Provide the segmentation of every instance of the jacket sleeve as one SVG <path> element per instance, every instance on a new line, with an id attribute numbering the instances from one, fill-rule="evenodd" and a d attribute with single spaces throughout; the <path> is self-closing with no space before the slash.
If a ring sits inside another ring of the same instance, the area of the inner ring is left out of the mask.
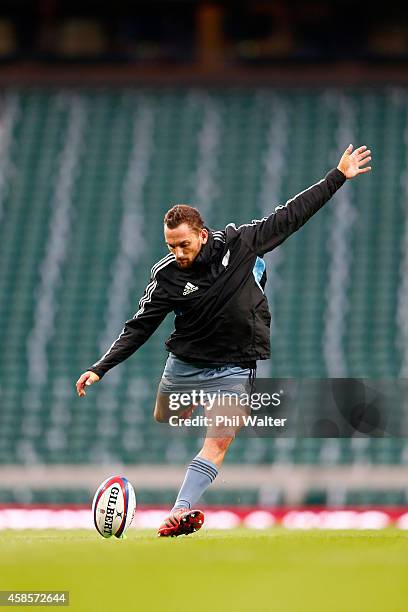
<path id="1" fill-rule="evenodd" d="M 289 199 L 285 205 L 276 207 L 273 213 L 261 220 L 254 221 L 250 224 L 241 225 L 237 230 L 242 238 L 257 255 L 262 255 L 274 249 L 292 234 L 305 224 L 334 194 L 343 184 L 346 180 L 345 175 L 336 168 L 330 171 L 322 180 Z"/>
<path id="2" fill-rule="evenodd" d="M 155 331 L 171 309 L 170 304 L 165 292 L 159 285 L 157 279 L 152 278 L 139 302 L 139 309 L 133 317 L 133 318 L 127 321 L 119 337 L 115 340 L 106 353 L 87 370 L 95 372 L 101 379 L 106 372 L 126 359 L 134 353 Z"/>

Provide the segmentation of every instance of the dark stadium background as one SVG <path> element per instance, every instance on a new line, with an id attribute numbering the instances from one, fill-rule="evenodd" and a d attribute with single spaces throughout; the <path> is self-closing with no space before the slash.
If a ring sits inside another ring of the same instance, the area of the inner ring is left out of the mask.
<path id="1" fill-rule="evenodd" d="M 98 484 L 112 473 L 124 473 L 134 483 L 140 509 L 135 518 L 139 525 L 155 527 L 164 509 L 170 507 L 187 463 L 199 447 L 198 438 L 165 432 L 151 419 L 155 390 L 165 359 L 163 342 L 171 327 L 171 317 L 135 356 L 111 372 L 80 401 L 73 386 L 77 378 L 115 339 L 125 319 L 133 314 L 148 279 L 148 269 L 165 251 L 161 233 L 163 214 L 173 202 L 196 203 L 212 227 L 256 219 L 321 177 L 334 165 L 349 142 L 368 145 L 373 150 L 373 172 L 346 186 L 323 211 L 266 260 L 269 278 L 268 298 L 273 314 L 271 362 L 260 367 L 261 376 L 302 379 L 349 378 L 392 381 L 408 376 L 408 23 L 405 3 L 358 5 L 354 2 L 192 2 L 112 2 L 39 0 L 0 2 L 0 525 L 36 527 L 29 511 L 43 507 L 43 526 L 88 526 L 87 508 Z M 406 403 L 403 399 L 388 406 L 396 436 L 354 433 L 346 438 L 315 437 L 239 438 L 232 447 L 221 476 L 204 498 L 212 526 L 233 526 L 246 517 L 247 525 L 268 526 L 275 520 L 289 526 L 326 526 L 331 519 L 344 527 L 399 525 L 408 528 Z M 301 409 L 312 425 L 325 413 L 313 396 Z M 59 508 L 79 508 L 78 515 L 58 515 Z M 350 511 L 322 518 L 321 509 Z"/>

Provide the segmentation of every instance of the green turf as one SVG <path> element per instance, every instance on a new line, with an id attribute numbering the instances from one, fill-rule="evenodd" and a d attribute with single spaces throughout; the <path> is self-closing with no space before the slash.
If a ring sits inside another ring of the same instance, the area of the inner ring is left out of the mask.
<path id="1" fill-rule="evenodd" d="M 0 531 L 0 589 L 70 590 L 71 604 L 67 609 L 90 612 L 119 609 L 123 612 L 136 610 L 176 612 L 260 611 L 301 612 L 405 612 L 408 608 L 408 533 L 391 529 L 380 531 L 291 531 L 273 529 L 266 531 L 233 530 L 201 532 L 192 536 L 159 540 L 152 531 L 130 531 L 126 540 L 104 540 L 93 531 Z"/>

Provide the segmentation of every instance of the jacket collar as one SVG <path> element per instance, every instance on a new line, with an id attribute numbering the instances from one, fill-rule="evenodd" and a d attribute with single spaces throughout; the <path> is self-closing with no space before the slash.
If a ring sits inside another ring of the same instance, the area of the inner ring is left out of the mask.
<path id="1" fill-rule="evenodd" d="M 212 234 L 212 230 L 206 227 L 209 233 L 207 242 L 203 245 L 198 255 L 195 260 L 193 265 L 196 266 L 206 265 L 209 264 L 214 254 L 214 239 Z"/>

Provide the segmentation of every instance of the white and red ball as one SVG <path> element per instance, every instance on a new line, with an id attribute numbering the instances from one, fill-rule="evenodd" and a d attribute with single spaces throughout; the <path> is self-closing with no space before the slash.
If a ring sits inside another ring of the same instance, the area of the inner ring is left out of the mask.
<path id="1" fill-rule="evenodd" d="M 136 509 L 136 501 L 135 492 L 132 485 L 125 477 L 119 476 L 112 476 L 104 481 L 98 488 L 95 494 L 93 501 L 92 508 L 95 526 L 98 532 L 105 538 L 113 536 L 120 538 L 124 533 L 131 523 Z"/>

